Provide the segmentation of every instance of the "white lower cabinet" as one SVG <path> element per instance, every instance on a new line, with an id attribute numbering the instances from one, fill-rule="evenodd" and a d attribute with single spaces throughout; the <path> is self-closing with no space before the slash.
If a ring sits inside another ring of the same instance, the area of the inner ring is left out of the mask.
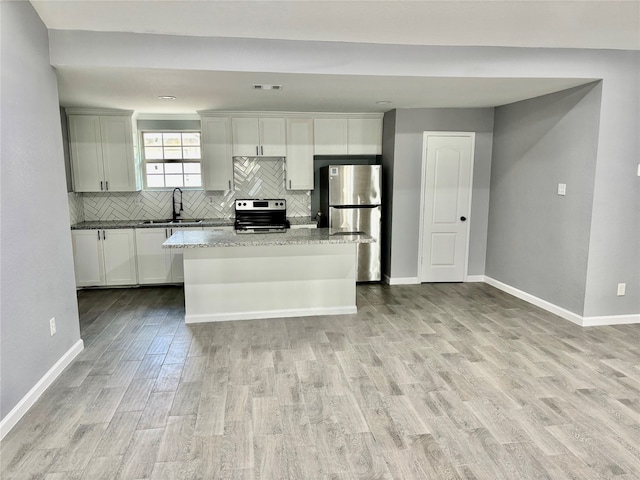
<path id="1" fill-rule="evenodd" d="M 291 225 L 290 228 L 293 229 L 313 229 L 317 228 L 317 224 L 315 223 L 310 223 L 308 224 L 303 224 Z"/>
<path id="2" fill-rule="evenodd" d="M 102 229 L 100 230 L 72 230 L 72 237 L 76 283 L 78 287 L 97 286 L 137 285 L 135 236 L 133 229 Z"/>
<path id="3" fill-rule="evenodd" d="M 208 231 L 225 231 L 230 232 L 234 231 L 234 227 L 232 226 L 212 226 L 210 227 L 203 227 L 203 230 Z"/>
<path id="4" fill-rule="evenodd" d="M 136 229 L 137 262 L 138 268 L 138 283 L 144 284 L 180 283 L 184 281 L 183 264 L 183 256 L 179 249 L 166 249 L 161 246 L 176 230 L 203 230 L 200 227 L 186 228 L 142 228 Z"/>

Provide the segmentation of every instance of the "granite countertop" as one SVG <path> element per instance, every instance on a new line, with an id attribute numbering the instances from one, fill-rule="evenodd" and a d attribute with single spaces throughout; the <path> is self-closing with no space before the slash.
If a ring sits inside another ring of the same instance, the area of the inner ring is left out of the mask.
<path id="1" fill-rule="evenodd" d="M 375 241 L 369 234 L 354 232 L 334 231 L 328 228 L 320 228 L 316 229 L 291 229 L 283 233 L 237 233 L 233 231 L 178 231 L 162 244 L 164 248 L 195 248 L 218 247 L 259 246 L 290 245 L 333 244 L 362 243 L 374 243 Z"/>
<path id="2" fill-rule="evenodd" d="M 135 228 L 165 228 L 170 227 L 174 228 L 185 227 L 222 227 L 229 226 L 233 227 L 234 223 L 234 218 L 221 218 L 217 219 L 206 219 L 194 221 L 184 219 L 177 223 L 172 223 L 170 219 L 146 220 L 126 220 L 104 221 L 92 221 L 82 222 L 71 225 L 71 230 L 86 229 L 112 229 Z M 316 225 L 316 221 L 309 217 L 289 217 L 290 225 Z"/>

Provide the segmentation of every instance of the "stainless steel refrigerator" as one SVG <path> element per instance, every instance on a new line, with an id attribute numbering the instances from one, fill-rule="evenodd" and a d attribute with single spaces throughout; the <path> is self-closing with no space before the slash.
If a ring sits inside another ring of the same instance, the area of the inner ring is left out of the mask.
<path id="1" fill-rule="evenodd" d="M 375 243 L 367 244 L 357 244 L 357 281 L 362 282 L 381 281 L 381 248 L 380 244 L 382 187 L 381 180 L 381 165 L 331 165 L 320 169 L 320 227 L 330 227 L 334 232 L 361 232 L 369 234 L 375 239 Z"/>

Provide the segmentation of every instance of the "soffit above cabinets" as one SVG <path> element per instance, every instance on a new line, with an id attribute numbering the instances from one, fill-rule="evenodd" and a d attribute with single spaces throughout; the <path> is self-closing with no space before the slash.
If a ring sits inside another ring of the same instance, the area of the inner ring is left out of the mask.
<path id="1" fill-rule="evenodd" d="M 92 107 L 132 109 L 140 113 L 188 114 L 201 110 L 319 112 L 362 112 L 381 113 L 398 108 L 477 108 L 498 106 L 570 88 L 593 81 L 582 78 L 474 78 L 336 75 L 290 74 L 178 70 L 135 68 L 105 68 L 56 66 L 60 104 L 65 107 Z M 285 89 L 278 91 L 256 91 L 250 87 L 256 78 L 285 84 Z M 151 92 L 174 92 L 178 98 L 170 103 L 160 101 Z M 385 99 L 392 103 L 376 103 Z"/>
<path id="2" fill-rule="evenodd" d="M 237 1 L 219 0 L 197 1 L 79 1 L 75 0 L 31 1 L 48 29 L 147 33 L 209 37 L 214 32 L 216 37 L 407 45 L 488 46 L 564 48 L 617 49 L 640 50 L 640 3 L 634 0 L 551 1 L 547 0 L 487 1 L 434 0 L 426 1 L 405 0 L 347 1 Z"/>

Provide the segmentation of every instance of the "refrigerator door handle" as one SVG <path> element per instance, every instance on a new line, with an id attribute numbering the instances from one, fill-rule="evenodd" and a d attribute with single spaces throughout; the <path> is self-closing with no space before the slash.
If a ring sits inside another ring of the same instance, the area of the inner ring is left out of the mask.
<path id="1" fill-rule="evenodd" d="M 349 209 L 368 208 L 377 208 L 381 205 L 377 204 L 367 204 L 365 205 L 331 205 L 330 208 L 341 209 Z"/>

